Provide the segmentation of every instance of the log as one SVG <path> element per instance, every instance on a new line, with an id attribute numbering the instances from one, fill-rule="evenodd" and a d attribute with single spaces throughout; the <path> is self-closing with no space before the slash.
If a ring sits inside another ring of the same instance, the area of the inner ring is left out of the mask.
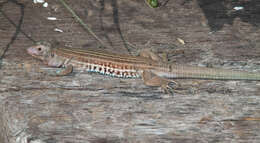
<path id="1" fill-rule="evenodd" d="M 78 72 L 60 78 L 45 74 L 56 69 L 47 67 L 39 61 L 29 56 L 25 49 L 33 44 L 26 34 L 34 40 L 57 41 L 67 46 L 74 47 L 98 47 L 98 42 L 74 20 L 68 11 L 57 1 L 48 1 L 49 5 L 46 9 L 40 4 L 34 4 L 28 0 L 19 1 L 24 7 L 23 21 L 21 29 L 24 33 L 20 31 L 4 57 L 0 62 L 0 142 L 7 143 L 23 143 L 36 142 L 43 143 L 74 142 L 78 143 L 139 142 L 171 142 L 175 143 L 202 142 L 260 142 L 260 114 L 259 110 L 260 104 L 260 83 L 253 81 L 226 81 L 178 79 L 177 82 L 182 84 L 182 88 L 176 90 L 174 96 L 165 95 L 159 88 L 146 87 L 141 80 L 114 78 L 96 74 Z M 205 5 L 200 1 L 168 1 L 166 5 L 153 9 L 147 6 L 144 1 L 124 0 L 119 1 L 111 0 L 103 1 L 65 0 L 77 13 L 108 46 L 107 50 L 116 51 L 120 53 L 128 53 L 127 48 L 134 54 L 142 48 L 151 48 L 160 54 L 167 52 L 170 62 L 175 62 L 183 64 L 233 69 L 259 72 L 260 36 L 259 27 L 238 17 L 233 20 L 231 24 L 228 17 L 221 17 L 218 22 L 225 22 L 217 31 L 212 31 L 210 18 L 204 12 Z M 15 27 L 0 13 L 0 51 L 9 44 L 15 33 Z M 21 7 L 12 1 L 4 4 L 0 1 L 1 10 L 17 25 L 21 15 Z M 257 6 L 245 11 L 253 16 L 260 16 L 255 11 Z M 57 17 L 57 21 L 50 21 L 46 17 Z M 126 46 L 124 40 L 136 47 Z M 226 5 L 232 1 L 221 1 Z M 56 32 L 55 28 L 60 29 L 64 32 Z"/>

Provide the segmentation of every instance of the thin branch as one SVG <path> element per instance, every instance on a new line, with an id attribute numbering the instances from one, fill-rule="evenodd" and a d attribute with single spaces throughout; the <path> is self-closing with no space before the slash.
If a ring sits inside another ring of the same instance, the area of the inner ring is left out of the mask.
<path id="1" fill-rule="evenodd" d="M 76 14 L 64 1 L 65 0 L 59 0 L 63 5 L 73 16 L 85 29 L 86 30 L 97 40 L 98 40 L 98 41 L 101 45 L 105 47 L 105 45 L 103 41 L 90 29 L 88 25 L 83 22 L 81 18 L 79 18 Z"/>

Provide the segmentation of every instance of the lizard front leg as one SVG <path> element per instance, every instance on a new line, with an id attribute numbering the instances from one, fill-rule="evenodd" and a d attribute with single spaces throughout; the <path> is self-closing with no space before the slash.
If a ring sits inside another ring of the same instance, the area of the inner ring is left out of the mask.
<path id="1" fill-rule="evenodd" d="M 47 66 L 58 67 L 61 69 L 55 71 L 55 73 L 51 75 L 58 76 L 64 76 L 69 74 L 72 73 L 73 69 L 73 66 L 68 63 L 72 60 L 71 59 L 67 60 L 63 60 L 59 58 L 54 56 L 53 58 L 50 58 L 47 64 L 49 65 Z"/>
<path id="2" fill-rule="evenodd" d="M 56 71 L 56 76 L 65 76 L 73 72 L 73 66 L 71 65 L 69 65 L 64 68 L 62 68 Z"/>

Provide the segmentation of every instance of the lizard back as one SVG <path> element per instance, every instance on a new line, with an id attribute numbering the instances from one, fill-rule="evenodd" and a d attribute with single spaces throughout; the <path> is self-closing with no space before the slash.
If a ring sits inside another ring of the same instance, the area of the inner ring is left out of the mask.
<path id="1" fill-rule="evenodd" d="M 84 70 L 90 72 L 94 72 L 115 77 L 126 78 L 140 78 L 140 71 L 143 69 L 153 68 L 155 66 L 156 62 L 148 58 L 131 56 L 130 55 L 118 54 L 110 53 L 106 51 L 100 50 L 87 49 L 65 48 L 57 48 L 53 49 L 54 54 L 55 54 L 65 60 L 64 65 L 65 66 L 71 64 L 73 65 L 73 67 L 79 70 Z"/>

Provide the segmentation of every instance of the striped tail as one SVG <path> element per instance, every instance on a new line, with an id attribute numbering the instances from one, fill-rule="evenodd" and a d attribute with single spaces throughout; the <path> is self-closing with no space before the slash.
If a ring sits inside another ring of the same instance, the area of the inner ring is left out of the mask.
<path id="1" fill-rule="evenodd" d="M 164 71 L 164 75 L 161 75 L 169 78 L 185 78 L 204 79 L 223 80 L 251 80 L 256 81 L 260 80 L 260 73 L 254 73 L 243 71 L 238 71 L 221 69 L 211 68 L 200 67 L 190 66 L 184 65 L 186 66 L 180 65 L 169 65 L 168 67 L 168 71 Z"/>

